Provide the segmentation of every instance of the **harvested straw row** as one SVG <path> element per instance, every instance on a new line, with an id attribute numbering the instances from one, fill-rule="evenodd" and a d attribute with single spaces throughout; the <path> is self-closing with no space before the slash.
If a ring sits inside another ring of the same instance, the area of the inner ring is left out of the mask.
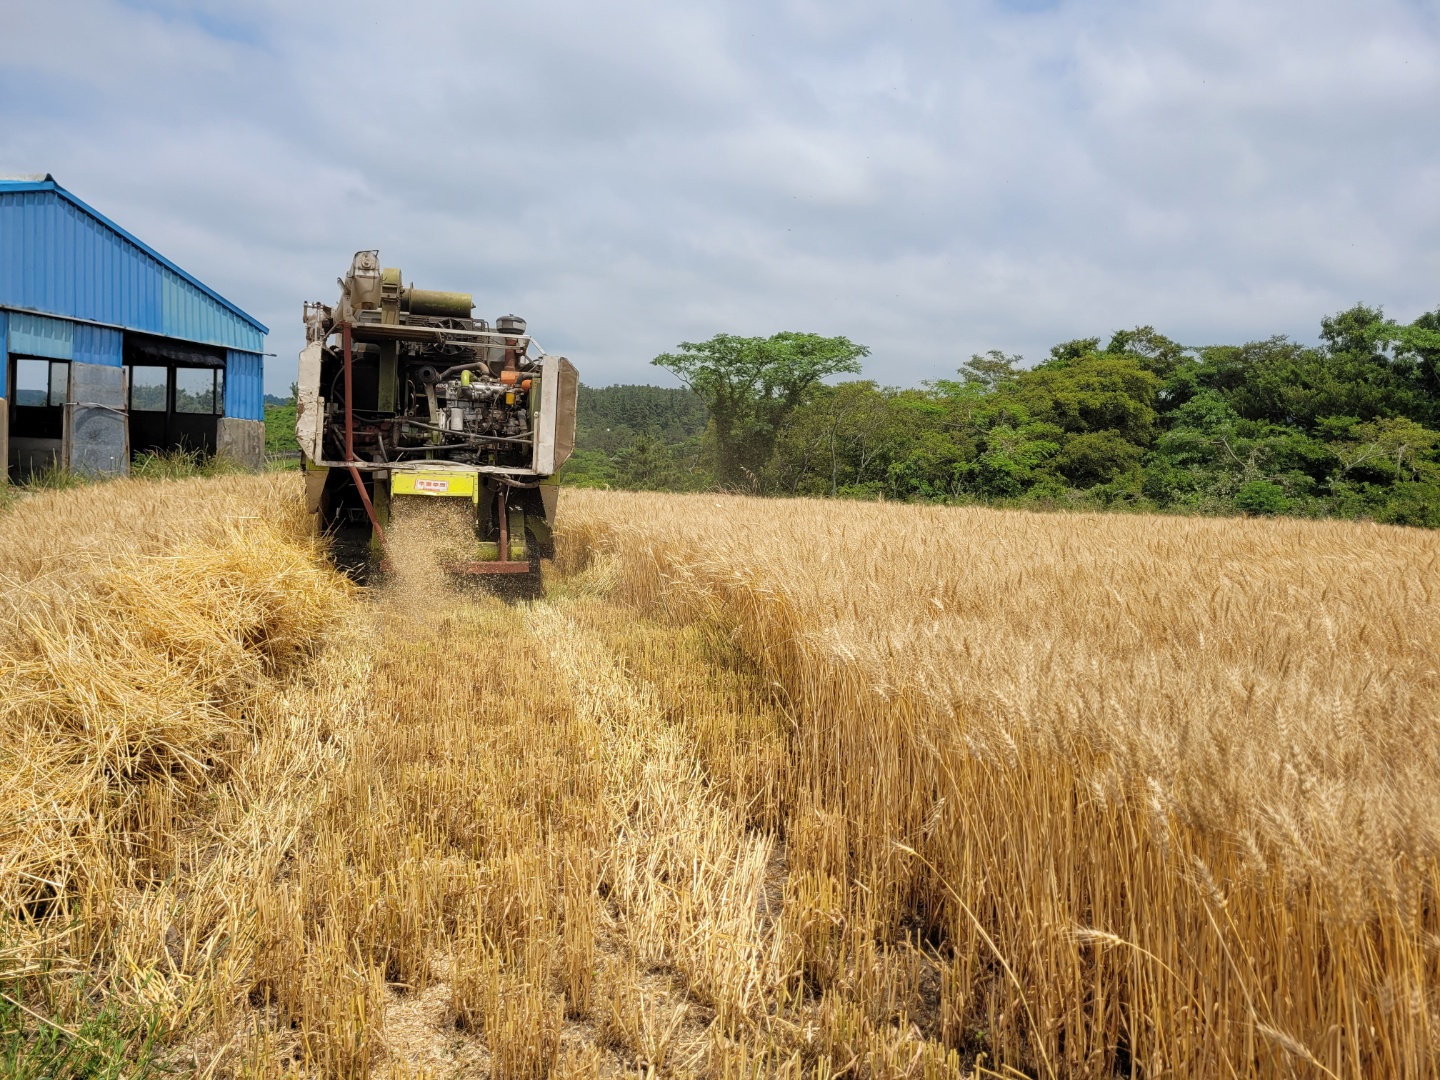
<path id="1" fill-rule="evenodd" d="M 255 781 L 257 743 L 268 737 L 302 662 L 351 603 L 351 587 L 325 567 L 303 514 L 296 508 L 289 479 L 232 477 L 184 483 L 121 482 L 27 498 L 0 517 L 0 904 L 4 972 L 43 967 L 82 974 L 85 993 L 124 998 L 141 1011 L 157 1010 L 160 1027 L 176 1030 L 210 997 L 207 981 L 236 963 L 245 902 L 236 888 L 236 856 L 216 825 L 238 805 L 215 797 Z M 261 802 L 252 788 L 242 802 Z M 89 997 L 71 1001 L 83 1013 Z"/>

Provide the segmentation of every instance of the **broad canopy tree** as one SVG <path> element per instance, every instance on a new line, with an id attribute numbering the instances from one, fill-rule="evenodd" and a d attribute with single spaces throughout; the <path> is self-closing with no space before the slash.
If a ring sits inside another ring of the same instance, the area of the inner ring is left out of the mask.
<path id="1" fill-rule="evenodd" d="M 861 360 L 870 350 L 843 337 L 826 337 L 807 333 L 781 332 L 766 338 L 718 334 L 703 343 L 682 342 L 677 352 L 658 355 L 651 363 L 669 370 L 704 400 L 709 410 L 715 480 L 723 489 L 754 489 L 769 460 L 785 419 L 805 401 L 807 392 L 824 378 L 841 373 L 859 373 Z"/>

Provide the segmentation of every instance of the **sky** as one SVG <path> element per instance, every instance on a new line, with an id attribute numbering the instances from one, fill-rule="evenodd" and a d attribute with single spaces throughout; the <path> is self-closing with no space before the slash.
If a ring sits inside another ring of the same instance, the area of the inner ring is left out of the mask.
<path id="1" fill-rule="evenodd" d="M 518 312 L 545 350 L 571 356 L 588 384 L 675 381 L 648 361 L 682 341 L 792 330 L 846 336 L 871 348 L 865 375 L 894 386 L 949 376 L 972 353 L 998 348 L 1036 362 L 1057 342 L 1147 324 L 1190 346 L 1284 335 L 1313 342 L 1322 316 L 1363 300 L 1406 322 L 1440 304 L 1440 0 L 889 0 L 498 2 L 0 0 L 0 172 L 52 172 L 59 182 L 269 326 L 266 390 L 287 394 L 303 339 L 301 302 L 333 299 L 354 250 L 373 248 L 419 287 L 473 292 L 479 318 Z"/>

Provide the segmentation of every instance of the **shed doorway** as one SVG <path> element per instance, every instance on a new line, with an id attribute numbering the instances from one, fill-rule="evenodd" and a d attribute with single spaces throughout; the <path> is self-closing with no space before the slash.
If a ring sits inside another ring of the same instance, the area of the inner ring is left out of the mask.
<path id="1" fill-rule="evenodd" d="M 63 450 L 65 404 L 68 398 L 70 361 L 11 355 L 6 374 L 6 401 L 8 405 L 8 457 L 6 473 L 12 483 L 24 483 L 36 474 L 58 468 Z"/>
<path id="2" fill-rule="evenodd" d="M 132 454 L 182 451 L 210 456 L 216 452 L 219 419 L 223 414 L 223 368 L 174 365 L 136 365 L 129 369 L 129 425 Z"/>
<path id="3" fill-rule="evenodd" d="M 129 432 L 131 454 L 183 452 L 212 456 L 217 452 L 219 421 L 224 411 L 224 352 L 212 355 L 197 348 L 127 336 L 126 350 Z"/>

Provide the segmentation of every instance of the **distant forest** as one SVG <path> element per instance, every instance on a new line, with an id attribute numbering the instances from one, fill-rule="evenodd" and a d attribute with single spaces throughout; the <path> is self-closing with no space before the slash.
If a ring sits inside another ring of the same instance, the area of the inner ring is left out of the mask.
<path id="1" fill-rule="evenodd" d="M 1186 347 L 1147 327 L 1058 344 L 1034 367 L 1000 351 L 971 357 L 950 377 L 911 388 L 884 387 L 870 380 L 832 381 L 836 375 L 857 373 L 866 348 L 843 339 L 784 333 L 770 338 L 716 337 L 655 359 L 686 382 L 688 390 L 636 385 L 581 388 L 576 452 L 561 474 L 565 484 L 655 490 L 727 489 L 759 493 L 1026 506 L 1355 517 L 1402 524 L 1440 527 L 1440 308 L 1406 325 L 1389 320 L 1376 308 L 1359 305 L 1322 321 L 1318 348 L 1276 337 L 1243 345 Z"/>
<path id="2" fill-rule="evenodd" d="M 705 470 L 702 446 L 709 416 L 704 399 L 689 389 L 640 385 L 619 385 L 597 388 L 580 385 L 577 413 L 576 450 L 561 472 L 561 482 L 577 486 L 610 487 L 640 490 L 698 490 L 714 485 Z"/>

